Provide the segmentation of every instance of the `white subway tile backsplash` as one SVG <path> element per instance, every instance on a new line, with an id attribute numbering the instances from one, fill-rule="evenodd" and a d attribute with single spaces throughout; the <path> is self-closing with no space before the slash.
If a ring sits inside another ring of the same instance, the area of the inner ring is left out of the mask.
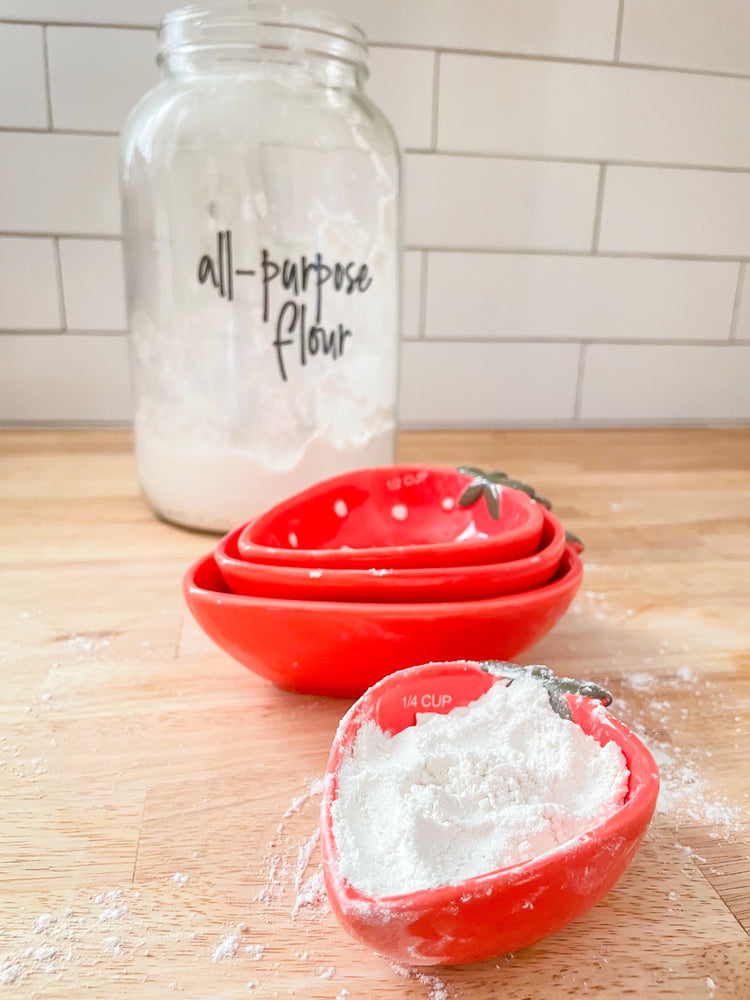
<path id="1" fill-rule="evenodd" d="M 371 48 L 369 62 L 371 75 L 366 87 L 366 92 L 388 119 L 395 131 L 401 147 L 410 149 L 429 148 L 432 142 L 432 114 L 434 69 L 436 57 L 434 53 L 415 49 Z"/>
<path id="2" fill-rule="evenodd" d="M 365 29 L 373 42 L 451 48 L 505 51 L 591 59 L 611 59 L 614 49 L 619 0 L 462 0 L 378 0 L 339 0 L 333 7 Z M 156 26 L 165 12 L 180 5 L 174 0 L 51 0 L 0 0 L 0 18 L 73 23 Z"/>
<path id="3" fill-rule="evenodd" d="M 60 244 L 60 258 L 67 327 L 71 330 L 122 331 L 126 329 L 125 301 L 122 249 L 120 242 L 113 240 L 61 239 Z"/>
<path id="4" fill-rule="evenodd" d="M 631 0 L 625 0 L 620 55 L 621 61 L 734 73 L 750 74 L 750 6 L 742 0 Z"/>
<path id="5" fill-rule="evenodd" d="M 572 419 L 574 412 L 579 346 L 571 344 L 473 343 L 422 341 L 402 343 L 399 418 L 407 426 L 433 425 L 448 426 L 488 426 L 503 423 L 539 423 Z"/>
<path id="6" fill-rule="evenodd" d="M 339 0 L 338 7 L 344 15 L 359 24 L 373 41 L 457 49 L 488 50 L 591 59 L 611 59 L 614 51 L 618 9 L 618 0 L 452 0 Z"/>
<path id="7" fill-rule="evenodd" d="M 406 157 L 405 187 L 406 191 L 405 218 L 406 243 L 410 245 L 440 248 L 585 250 L 591 247 L 599 168 L 593 165 L 436 155 L 414 154 Z"/>
<path id="8" fill-rule="evenodd" d="M 735 0 L 342 0 L 335 7 L 364 28 L 371 42 L 368 93 L 395 128 L 405 159 L 401 415 L 404 424 L 434 426 L 750 420 L 750 130 L 745 126 L 750 99 L 750 6 Z M 131 106 L 158 79 L 156 26 L 175 0 L 0 0 L 0 332 L 0 420 L 125 421 L 130 413 L 125 318 L 118 185 L 118 132 Z"/>
<path id="9" fill-rule="evenodd" d="M 749 420 L 750 413 L 750 346 L 660 345 L 590 345 L 585 350 L 581 416 L 585 419 L 615 421 Z"/>
<path id="10" fill-rule="evenodd" d="M 66 421 L 70 422 L 97 421 L 111 422 L 128 420 L 131 415 L 127 342 L 125 337 L 63 334 L 0 334 L 0 421 Z"/>
<path id="11" fill-rule="evenodd" d="M 0 24 L 0 127 L 27 128 L 46 128 L 48 124 L 45 79 L 43 28 L 34 25 Z"/>
<path id="12" fill-rule="evenodd" d="M 599 244 L 601 252 L 614 251 L 715 256 L 744 256 L 750 254 L 750 174 L 700 170 L 613 166 L 607 168 Z"/>
<path id="13" fill-rule="evenodd" d="M 180 5 L 176 0 L 0 0 L 0 18 L 55 23 L 113 24 L 119 25 L 156 26 L 164 14 Z"/>
<path id="14" fill-rule="evenodd" d="M 27 329 L 48 330 L 62 329 L 62 320 L 57 275 L 56 251 L 53 239 L 16 237 L 0 238 L 0 329 L 19 330 Z"/>
<path id="15" fill-rule="evenodd" d="M 130 110 L 139 98 L 158 81 L 159 76 L 156 66 L 157 39 L 152 31 L 111 28 L 51 27 L 47 29 L 52 115 L 55 128 L 72 130 L 118 132 Z M 96 86 L 92 86 L 92 79 L 96 79 Z"/>
<path id="16" fill-rule="evenodd" d="M 416 339 L 420 334 L 421 329 L 422 263 L 422 253 L 417 251 L 408 251 L 403 254 L 402 267 L 402 298 L 401 321 L 401 336 L 405 339 Z"/>
<path id="17" fill-rule="evenodd" d="M 608 339 L 649 340 L 728 339 L 739 268 L 737 263 L 554 255 L 432 252 L 428 256 L 426 311 L 426 336 L 433 338 L 520 338 L 601 340 Z"/>
<path id="18" fill-rule="evenodd" d="M 438 150 L 617 161 L 673 163 L 750 168 L 750 130 L 746 125 L 750 100 L 750 79 L 712 77 L 654 70 L 448 54 L 441 56 L 438 113 Z"/>
<path id="19" fill-rule="evenodd" d="M 0 232 L 74 233 L 106 235 L 119 233 L 118 142 L 117 138 L 50 134 L 14 133 L 0 133 L 0 161 L 4 181 L 0 187 Z"/>

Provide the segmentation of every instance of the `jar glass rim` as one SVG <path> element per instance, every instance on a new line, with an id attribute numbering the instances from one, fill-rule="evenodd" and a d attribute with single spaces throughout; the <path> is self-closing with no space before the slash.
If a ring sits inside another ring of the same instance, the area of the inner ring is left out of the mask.
<path id="1" fill-rule="evenodd" d="M 368 48 L 366 35 L 360 28 L 329 9 L 312 6 L 295 6 L 272 0 L 208 0 L 204 3 L 187 4 L 167 13 L 161 22 L 159 62 L 166 62 L 172 55 L 203 50 L 233 50 L 246 53 L 255 50 L 283 50 L 334 59 L 366 67 Z"/>

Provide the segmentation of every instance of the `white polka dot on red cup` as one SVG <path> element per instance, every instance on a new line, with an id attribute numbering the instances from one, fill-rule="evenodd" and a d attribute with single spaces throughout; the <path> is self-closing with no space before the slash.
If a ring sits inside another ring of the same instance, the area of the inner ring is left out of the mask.
<path id="1" fill-rule="evenodd" d="M 391 509 L 391 514 L 395 521 L 405 521 L 408 515 L 408 508 L 403 504 L 396 504 Z"/>

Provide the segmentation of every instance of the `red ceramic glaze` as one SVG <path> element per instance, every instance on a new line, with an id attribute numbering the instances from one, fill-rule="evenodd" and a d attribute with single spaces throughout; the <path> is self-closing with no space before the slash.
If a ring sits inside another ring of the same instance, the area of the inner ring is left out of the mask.
<path id="1" fill-rule="evenodd" d="M 321 481 L 270 509 L 246 525 L 236 540 L 240 557 L 258 562 L 311 567 L 365 568 L 443 566 L 519 559 L 533 554 L 539 547 L 543 525 L 543 508 L 522 491 L 499 487 L 500 517 L 493 519 L 483 498 L 470 507 L 460 507 L 459 498 L 473 478 L 452 468 L 417 465 L 400 465 L 361 469 Z"/>
<path id="2" fill-rule="evenodd" d="M 324 876 L 331 906 L 342 926 L 360 942 L 396 962 L 410 965 L 458 964 L 485 960 L 532 944 L 561 929 L 590 909 L 613 887 L 633 859 L 654 811 L 659 787 L 658 769 L 649 751 L 628 728 L 589 697 L 567 695 L 574 721 L 603 745 L 613 740 L 620 746 L 630 771 L 627 799 L 617 812 L 584 834 L 532 860 L 472 878 L 455 885 L 377 899 L 355 889 L 338 875 L 338 855 L 332 829 L 331 806 L 337 794 L 337 775 L 342 759 L 350 750 L 359 726 L 370 718 L 392 733 L 415 723 L 415 709 L 403 707 L 415 698 L 422 711 L 447 711 L 476 699 L 499 679 L 471 662 L 432 663 L 390 675 L 365 693 L 341 721 L 328 762 L 321 817 L 321 844 Z"/>
<path id="3" fill-rule="evenodd" d="M 533 589 L 548 583 L 559 566 L 565 547 L 564 526 L 548 511 L 543 509 L 544 526 L 539 550 L 532 555 L 521 559 L 497 563 L 444 567 L 394 567 L 378 569 L 323 567 L 313 568 L 255 562 L 240 558 L 237 541 L 245 526 L 238 527 L 221 540 L 214 551 L 216 562 L 226 582 L 235 594 L 303 600 L 399 602 L 469 600 L 489 598 Z"/>
<path id="4" fill-rule="evenodd" d="M 530 591 L 483 600 L 421 603 L 372 603 L 301 601 L 233 595 L 222 577 L 212 553 L 202 558 L 187 571 L 183 584 L 184 597 L 198 624 L 217 645 L 251 670 L 285 690 L 355 698 L 387 674 L 423 661 L 465 658 L 508 660 L 537 643 L 556 623 L 572 602 L 582 580 L 583 566 L 572 545 L 568 545 L 553 581 Z"/>

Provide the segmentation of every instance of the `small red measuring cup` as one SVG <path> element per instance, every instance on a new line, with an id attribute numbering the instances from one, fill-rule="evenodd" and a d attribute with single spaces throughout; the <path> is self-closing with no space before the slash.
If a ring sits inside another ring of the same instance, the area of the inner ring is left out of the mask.
<path id="1" fill-rule="evenodd" d="M 614 740 L 624 754 L 630 773 L 626 800 L 614 814 L 585 833 L 551 851 L 530 860 L 464 880 L 458 884 L 387 897 L 373 897 L 355 888 L 339 874 L 339 859 L 330 809 L 337 796 L 337 774 L 362 723 L 371 718 L 384 730 L 394 734 L 415 723 L 417 712 L 446 712 L 477 699 L 502 677 L 468 661 L 426 664 L 391 674 L 365 692 L 341 721 L 329 758 L 321 814 L 321 841 L 324 878 L 331 906 L 341 925 L 359 941 L 396 962 L 412 965 L 450 965 L 479 961 L 526 947 L 557 931 L 585 913 L 613 887 L 633 859 L 654 812 L 659 787 L 658 768 L 645 745 L 595 699 L 575 694 L 565 695 L 573 721 L 603 745 Z"/>
<path id="2" fill-rule="evenodd" d="M 358 469 L 321 481 L 274 506 L 244 526 L 236 541 L 241 558 L 274 564 L 324 568 L 438 567 L 508 561 L 530 556 L 538 549 L 543 529 L 543 507 L 521 490 L 499 486 L 499 516 L 493 516 L 484 500 L 464 507 L 459 500 L 474 477 L 454 468 L 419 465 L 399 465 Z"/>

